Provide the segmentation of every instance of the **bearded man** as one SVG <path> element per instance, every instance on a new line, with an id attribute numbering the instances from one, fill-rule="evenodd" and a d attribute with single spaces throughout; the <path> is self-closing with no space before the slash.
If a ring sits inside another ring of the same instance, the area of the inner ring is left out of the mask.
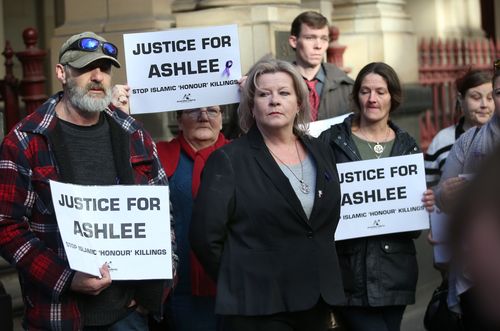
<path id="1" fill-rule="evenodd" d="M 112 281 L 107 265 L 101 267 L 101 277 L 96 277 L 70 269 L 59 231 L 50 192 L 49 180 L 85 185 L 167 185 L 167 178 L 160 164 L 155 146 L 150 136 L 133 118 L 111 105 L 111 66 L 119 67 L 117 47 L 91 31 L 71 36 L 61 47 L 55 75 L 64 89 L 50 98 L 37 110 L 18 123 L 4 139 L 0 147 L 0 254 L 18 270 L 25 308 L 22 328 L 29 330 L 147 330 L 147 314 L 161 314 L 163 297 L 171 283 L 162 280 L 134 281 Z M 178 260 L 173 256 L 173 274 Z"/>

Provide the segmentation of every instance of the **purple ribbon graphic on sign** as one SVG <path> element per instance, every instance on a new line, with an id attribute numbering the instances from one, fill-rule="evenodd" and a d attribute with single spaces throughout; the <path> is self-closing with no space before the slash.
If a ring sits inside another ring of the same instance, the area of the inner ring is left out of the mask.
<path id="1" fill-rule="evenodd" d="M 228 60 L 227 62 L 226 60 L 225 68 L 222 74 L 222 76 L 226 76 L 226 74 L 228 78 L 230 75 L 230 68 L 232 67 L 233 63 L 233 61 L 232 60 Z"/>

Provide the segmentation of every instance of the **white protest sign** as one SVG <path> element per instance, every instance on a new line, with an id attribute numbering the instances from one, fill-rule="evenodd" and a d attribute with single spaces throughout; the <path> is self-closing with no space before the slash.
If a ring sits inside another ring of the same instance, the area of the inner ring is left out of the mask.
<path id="1" fill-rule="evenodd" d="M 449 244 L 448 234 L 449 226 L 449 219 L 447 215 L 438 208 L 436 206 L 433 211 L 430 215 L 430 226 L 432 235 L 432 239 L 438 243 L 433 245 L 434 263 L 439 264 L 444 264 L 449 263 L 451 256 L 451 252 Z"/>
<path id="2" fill-rule="evenodd" d="M 309 123 L 309 133 L 312 137 L 316 137 L 316 138 L 324 131 L 328 129 L 333 125 L 338 124 L 343 122 L 345 118 L 351 115 L 353 113 L 350 113 L 346 114 L 327 119 L 323 120 L 316 121 Z"/>
<path id="3" fill-rule="evenodd" d="M 84 186 L 50 181 L 51 192 L 59 229 L 70 266 L 74 270 L 100 276 L 99 267 L 108 262 L 112 280 L 167 279 L 172 279 L 171 241 L 170 230 L 169 193 L 168 186 L 151 186 L 147 185 L 137 186 Z"/>
<path id="4" fill-rule="evenodd" d="M 169 111 L 235 103 L 239 102 L 240 98 L 238 80 L 241 76 L 241 68 L 238 32 L 237 25 L 207 27 L 183 29 L 174 29 L 166 31 L 124 34 L 124 45 L 128 86 L 131 86 L 130 101 L 131 111 L 136 114 Z"/>
<path id="5" fill-rule="evenodd" d="M 411 155 L 337 164 L 341 186 L 341 218 L 335 234 L 335 240 L 339 240 L 385 234 L 418 230 L 429 228 L 429 216 L 421 200 L 426 187 L 423 155 L 421 153 Z"/>

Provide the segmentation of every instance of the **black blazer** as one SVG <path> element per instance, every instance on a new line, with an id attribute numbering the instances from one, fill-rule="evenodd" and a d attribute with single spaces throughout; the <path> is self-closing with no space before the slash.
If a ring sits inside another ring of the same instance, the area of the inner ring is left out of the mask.
<path id="1" fill-rule="evenodd" d="M 288 179 L 283 173 L 268 150 L 258 129 L 255 125 L 248 134 L 213 152 L 206 163 L 194 208 L 190 232 L 190 240 L 192 248 L 207 271 L 217 282 L 216 313 L 224 315 L 266 315 L 279 312 L 308 310 L 313 307 L 321 297 L 329 304 L 334 305 L 344 303 L 344 296 L 334 239 L 334 234 L 339 220 L 340 206 L 340 187 L 333 154 L 330 148 L 314 138 L 302 137 L 301 141 L 315 161 L 317 174 L 315 196 L 315 201 L 311 215 L 308 220 Z"/>

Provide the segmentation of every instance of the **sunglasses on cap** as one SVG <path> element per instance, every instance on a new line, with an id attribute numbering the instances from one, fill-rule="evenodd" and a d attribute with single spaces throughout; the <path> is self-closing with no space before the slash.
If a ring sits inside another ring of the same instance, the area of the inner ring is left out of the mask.
<path id="1" fill-rule="evenodd" d="M 68 46 L 68 47 L 61 55 L 61 56 L 68 51 L 73 50 L 77 50 L 89 52 L 93 52 L 97 51 L 98 47 L 101 46 L 103 54 L 110 56 L 116 59 L 118 54 L 118 49 L 114 44 L 107 42 L 103 42 L 95 38 L 90 37 L 86 37 L 77 40 Z"/>

